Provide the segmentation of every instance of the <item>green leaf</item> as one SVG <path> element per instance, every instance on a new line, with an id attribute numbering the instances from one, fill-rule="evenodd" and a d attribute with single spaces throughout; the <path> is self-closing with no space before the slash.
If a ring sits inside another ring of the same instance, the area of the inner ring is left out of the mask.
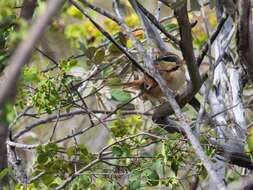
<path id="1" fill-rule="evenodd" d="M 166 144 L 164 141 L 162 144 L 162 148 L 161 153 L 163 157 L 163 162 L 166 164 L 168 160 L 167 151 Z"/>
<path id="2" fill-rule="evenodd" d="M 74 146 L 72 146 L 68 148 L 66 152 L 69 158 L 75 154 L 76 152 L 76 147 Z"/>
<path id="3" fill-rule="evenodd" d="M 48 155 L 44 153 L 42 153 L 38 155 L 37 158 L 37 162 L 41 165 L 45 164 L 48 160 Z"/>
<path id="4" fill-rule="evenodd" d="M 39 73 L 37 68 L 33 67 L 25 67 L 24 72 L 23 77 L 26 82 L 34 82 L 39 81 L 38 74 Z"/>
<path id="5" fill-rule="evenodd" d="M 121 55 L 122 53 L 122 52 L 116 45 L 112 44 L 110 44 L 108 48 L 108 50 L 110 53 L 110 55 L 117 56 Z"/>
<path id="6" fill-rule="evenodd" d="M 122 120 L 123 123 L 122 124 L 120 120 L 116 120 L 115 123 L 114 121 L 110 127 L 112 132 L 115 137 L 122 137 L 127 134 L 128 134 L 129 130 L 128 128 Z"/>
<path id="7" fill-rule="evenodd" d="M 90 186 L 90 190 L 97 190 L 97 188 L 95 184 L 91 184 Z"/>
<path id="8" fill-rule="evenodd" d="M 159 176 L 155 170 L 153 169 L 147 168 L 149 169 L 145 169 L 143 173 L 144 175 L 148 180 L 148 184 L 152 186 L 155 186 L 159 184 Z"/>
<path id="9" fill-rule="evenodd" d="M 101 50 L 96 51 L 95 56 L 95 62 L 98 63 L 102 63 L 104 61 L 105 57 L 105 51 L 103 49 L 99 49 Z"/>
<path id="10" fill-rule="evenodd" d="M 53 182 L 50 183 L 49 187 L 51 188 L 55 188 L 61 184 L 62 183 L 62 179 L 59 177 L 58 177 L 54 179 Z"/>
<path id="11" fill-rule="evenodd" d="M 92 181 L 90 177 L 86 175 L 82 175 L 84 176 L 80 176 L 78 179 L 80 180 L 78 180 L 81 187 L 86 188 L 88 188 L 91 184 Z"/>
<path id="12" fill-rule="evenodd" d="M 9 122 L 13 121 L 16 116 L 16 113 L 13 105 L 9 103 L 10 104 L 6 104 L 3 109 L 4 110 L 2 110 L 4 114 L 3 115 L 3 116 L 0 121 L 2 120 L 4 122 Z"/>
<path id="13" fill-rule="evenodd" d="M 198 35 L 198 37 L 197 38 L 193 40 L 194 45 L 196 45 L 198 49 L 202 49 L 201 48 L 208 39 L 208 36 L 207 35 L 203 33 L 203 34 Z"/>
<path id="14" fill-rule="evenodd" d="M 82 154 L 86 155 L 89 154 L 88 149 L 82 144 L 80 144 L 79 147 L 78 147 L 81 153 Z"/>
<path id="15" fill-rule="evenodd" d="M 53 182 L 55 178 L 54 177 L 54 176 L 48 174 L 44 174 L 41 178 L 45 185 L 46 184 L 48 186 Z"/>
<path id="16" fill-rule="evenodd" d="M 172 170 L 175 174 L 177 177 L 177 173 L 179 168 L 178 162 L 175 160 L 174 159 L 171 163 L 171 168 Z"/>
<path id="17" fill-rule="evenodd" d="M 111 75 L 112 73 L 113 75 L 114 69 L 111 65 L 110 67 L 109 67 L 105 69 L 103 69 L 103 77 L 105 77 L 105 78 Z"/>
<path id="18" fill-rule="evenodd" d="M 82 19 L 83 17 L 83 15 L 76 7 L 72 6 L 67 9 L 67 14 L 69 14 L 69 15 L 79 19 Z"/>
<path id="19" fill-rule="evenodd" d="M 120 146 L 118 145 L 116 145 L 112 147 L 112 151 L 113 155 L 120 157 L 123 153 L 123 152 Z"/>
<path id="20" fill-rule="evenodd" d="M 79 152 L 80 150 L 80 155 L 79 159 L 83 161 L 83 162 L 87 162 L 87 163 L 94 159 L 94 156 L 90 153 L 89 152 L 87 148 L 82 144 L 78 146 Z"/>
<path id="21" fill-rule="evenodd" d="M 125 144 L 124 143 L 121 147 L 121 149 L 123 152 L 123 156 L 129 156 L 130 154 L 130 149 L 129 145 Z"/>
<path id="22" fill-rule="evenodd" d="M 11 170 L 11 168 L 6 168 L 0 171 L 0 182 L 7 174 L 8 176 L 8 174 Z"/>
<path id="23" fill-rule="evenodd" d="M 191 5 L 191 10 L 194 11 L 199 11 L 201 7 L 198 2 L 198 0 L 192 0 L 190 1 Z"/>
<path id="24" fill-rule="evenodd" d="M 169 23 L 165 25 L 165 29 L 169 31 L 169 32 L 174 30 L 178 28 L 178 25 L 174 23 Z"/>
<path id="25" fill-rule="evenodd" d="M 69 61 L 68 64 L 68 65 L 70 68 L 76 66 L 78 63 L 79 62 L 75 59 L 73 59 Z"/>
<path id="26" fill-rule="evenodd" d="M 89 48 L 85 50 L 85 54 L 87 58 L 88 57 L 90 59 L 92 59 L 93 58 L 96 51 L 96 48 L 94 47 L 89 47 Z"/>
<path id="27" fill-rule="evenodd" d="M 163 180 L 163 184 L 167 186 L 174 186 L 178 184 L 178 179 L 175 177 L 170 177 L 165 180 Z"/>
<path id="28" fill-rule="evenodd" d="M 127 39 L 125 35 L 121 32 L 119 32 L 118 35 L 118 40 L 121 45 L 126 46 L 127 44 Z"/>
<path id="29" fill-rule="evenodd" d="M 64 70 L 62 71 L 68 72 L 70 69 L 78 64 L 78 61 L 76 59 L 72 59 L 70 60 L 64 60 L 60 62 L 60 68 Z"/>
<path id="30" fill-rule="evenodd" d="M 201 178 L 204 179 L 208 177 L 208 173 L 204 166 L 202 166 L 204 165 L 200 163 L 198 164 L 197 165 Z"/>
<path id="31" fill-rule="evenodd" d="M 165 165 L 162 159 L 158 159 L 154 161 L 156 162 L 153 164 L 153 166 L 156 170 L 157 172 L 161 174 L 166 172 L 164 171 L 165 169 Z"/>
<path id="32" fill-rule="evenodd" d="M 141 188 L 141 181 L 139 180 L 135 180 L 131 181 L 129 186 L 130 190 L 137 190 Z"/>
<path id="33" fill-rule="evenodd" d="M 85 30 L 83 26 L 79 24 L 71 24 L 73 25 L 68 25 L 65 29 L 64 31 L 66 38 L 74 40 L 80 39 L 81 37 L 86 35 Z"/>
<path id="34" fill-rule="evenodd" d="M 114 91 L 113 89 L 111 93 L 112 99 L 113 99 L 122 103 L 124 103 L 128 102 L 131 98 L 131 97 L 130 93 L 128 93 L 126 92 L 121 89 L 114 89 Z"/>
<path id="35" fill-rule="evenodd" d="M 46 153 L 53 154 L 57 153 L 57 152 L 59 149 L 57 145 L 53 143 L 50 143 L 45 146 L 45 151 Z"/>
<path id="36" fill-rule="evenodd" d="M 113 87 L 117 86 L 117 87 L 121 84 L 121 80 L 117 77 L 112 77 L 114 78 L 111 78 L 107 80 L 106 79 L 106 84 L 109 86 Z"/>

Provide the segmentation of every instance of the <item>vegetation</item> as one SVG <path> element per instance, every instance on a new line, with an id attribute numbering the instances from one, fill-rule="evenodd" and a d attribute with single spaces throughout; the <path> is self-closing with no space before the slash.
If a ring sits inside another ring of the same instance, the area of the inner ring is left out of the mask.
<path id="1" fill-rule="evenodd" d="M 0 0 L 0 144 L 0 189 L 30 190 L 39 189 L 89 189 L 113 190 L 162 189 L 237 189 L 252 188 L 253 132 L 252 121 L 253 41 L 251 0 L 179 0 L 175 1 L 167 0 L 109 0 L 105 1 L 91 0 L 48 1 L 42 0 Z"/>

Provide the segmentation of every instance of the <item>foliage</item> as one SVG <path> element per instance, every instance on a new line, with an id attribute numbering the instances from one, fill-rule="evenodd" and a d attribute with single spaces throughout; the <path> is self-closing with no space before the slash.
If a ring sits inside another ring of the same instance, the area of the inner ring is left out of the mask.
<path id="1" fill-rule="evenodd" d="M 87 13 L 116 41 L 113 43 L 89 20 L 73 5 L 65 4 L 58 16 L 53 18 L 48 30 L 42 40 L 36 45 L 30 61 L 21 69 L 22 76 L 17 84 L 17 93 L 15 101 L 9 102 L 2 110 L 1 122 L 9 124 L 14 140 L 25 145 L 32 142 L 29 138 L 33 138 L 34 147 L 21 150 L 22 163 L 26 169 L 30 180 L 27 186 L 14 180 L 10 184 L 18 190 L 29 189 L 54 189 L 66 183 L 65 189 L 77 190 L 81 189 L 122 190 L 136 190 L 162 188 L 175 189 L 187 189 L 196 175 L 202 184 L 208 179 L 208 173 L 194 152 L 184 133 L 172 132 L 154 123 L 151 118 L 152 110 L 156 108 L 152 100 L 145 101 L 138 90 L 145 90 L 125 85 L 144 76 L 115 44 L 117 43 L 142 66 L 146 69 L 141 56 L 127 32 L 123 30 L 118 23 L 97 13 L 86 6 L 82 6 Z M 17 45 L 21 40 L 28 39 L 27 32 L 30 26 L 27 22 L 18 17 L 20 1 L 16 0 L 0 1 L 0 35 L 0 74 L 5 69 L 10 56 Z M 192 31 L 194 51 L 201 53 L 202 48 L 209 40 L 203 26 L 203 17 L 200 13 L 200 6 L 197 0 L 190 0 L 192 11 L 188 13 L 191 23 L 197 22 Z M 121 1 L 123 9 L 124 23 L 133 30 L 132 34 L 137 38 L 146 52 L 153 48 L 145 36 L 145 31 L 138 16 L 126 1 Z M 204 148 L 205 154 L 212 160 L 217 152 L 217 147 L 212 146 L 208 139 L 218 139 L 217 129 L 209 128 L 213 121 L 201 124 L 199 141 Z M 178 38 L 179 26 L 175 17 L 165 19 L 161 24 L 167 32 Z M 182 109 L 187 118 L 187 122 L 194 132 L 198 116 L 196 111 L 187 105 Z M 210 28 L 215 29 L 218 24 L 214 9 L 210 8 L 207 12 Z M 227 168 L 225 178 L 229 182 L 237 180 L 239 176 L 237 171 Z M 252 135 L 249 131 L 245 150 L 252 160 Z M 39 0 L 32 22 L 39 17 L 39 13 L 44 11 L 45 1 Z M 163 8 L 168 12 L 181 7 L 187 1 L 182 0 L 173 2 L 170 7 Z M 7 168 L 0 172 L 0 180 L 8 175 L 15 176 L 15 169 Z M 168 118 L 173 121 L 176 129 L 181 129 L 180 121 L 172 115 Z M 171 44 L 170 48 L 179 55 L 179 44 Z M 203 102 L 203 97 L 197 93 L 198 100 Z M 162 33 L 161 35 L 166 42 L 170 42 Z M 206 105 L 207 114 L 212 109 Z M 27 158 L 31 150 L 33 157 Z M 143 1 L 146 6 L 150 1 Z M 166 102 L 161 98 L 161 104 Z M 15 139 L 16 134 L 21 135 Z"/>

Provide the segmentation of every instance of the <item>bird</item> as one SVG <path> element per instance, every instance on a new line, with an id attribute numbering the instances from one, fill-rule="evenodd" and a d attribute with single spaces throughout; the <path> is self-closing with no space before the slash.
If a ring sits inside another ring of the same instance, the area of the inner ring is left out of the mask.
<path id="1" fill-rule="evenodd" d="M 175 92 L 178 92 L 183 86 L 186 82 L 186 77 L 185 73 L 184 60 L 180 59 L 177 55 L 173 54 L 169 54 L 167 55 L 161 56 L 155 60 L 154 61 L 155 66 L 158 71 L 166 82 L 168 87 L 169 88 Z M 147 75 L 145 73 L 144 76 L 139 79 L 134 80 L 123 84 L 124 88 L 129 88 L 129 87 L 140 90 L 142 95 L 143 100 L 149 100 L 152 102 L 159 101 L 163 97 L 163 93 L 156 81 Z"/>

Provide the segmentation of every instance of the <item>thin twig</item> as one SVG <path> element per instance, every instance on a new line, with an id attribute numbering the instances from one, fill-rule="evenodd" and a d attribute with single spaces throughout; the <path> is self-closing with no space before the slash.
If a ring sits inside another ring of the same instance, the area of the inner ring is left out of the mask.
<path id="1" fill-rule="evenodd" d="M 176 37 L 169 33 L 168 32 L 160 23 L 155 17 L 154 15 L 153 15 L 139 3 L 138 4 L 139 7 L 142 11 L 157 28 L 167 37 L 173 42 L 176 44 L 174 45 L 179 45 L 180 43 L 180 42 Z"/>
<path id="2" fill-rule="evenodd" d="M 53 63 L 54 63 L 55 66 L 58 66 L 58 62 L 53 58 L 45 53 L 45 52 L 40 49 L 36 47 L 35 46 L 36 51 L 38 51 L 40 53 L 49 60 Z"/>
<path id="3" fill-rule="evenodd" d="M 216 27 L 215 31 L 211 34 L 210 41 L 212 45 L 213 43 L 216 39 L 224 25 L 228 17 L 226 14 L 225 16 L 223 16 L 218 24 L 217 29 Z M 200 55 L 197 58 L 197 65 L 199 66 L 202 62 L 205 56 L 208 51 L 208 49 L 211 47 L 207 44 L 210 42 L 207 42 L 202 48 Z"/>

